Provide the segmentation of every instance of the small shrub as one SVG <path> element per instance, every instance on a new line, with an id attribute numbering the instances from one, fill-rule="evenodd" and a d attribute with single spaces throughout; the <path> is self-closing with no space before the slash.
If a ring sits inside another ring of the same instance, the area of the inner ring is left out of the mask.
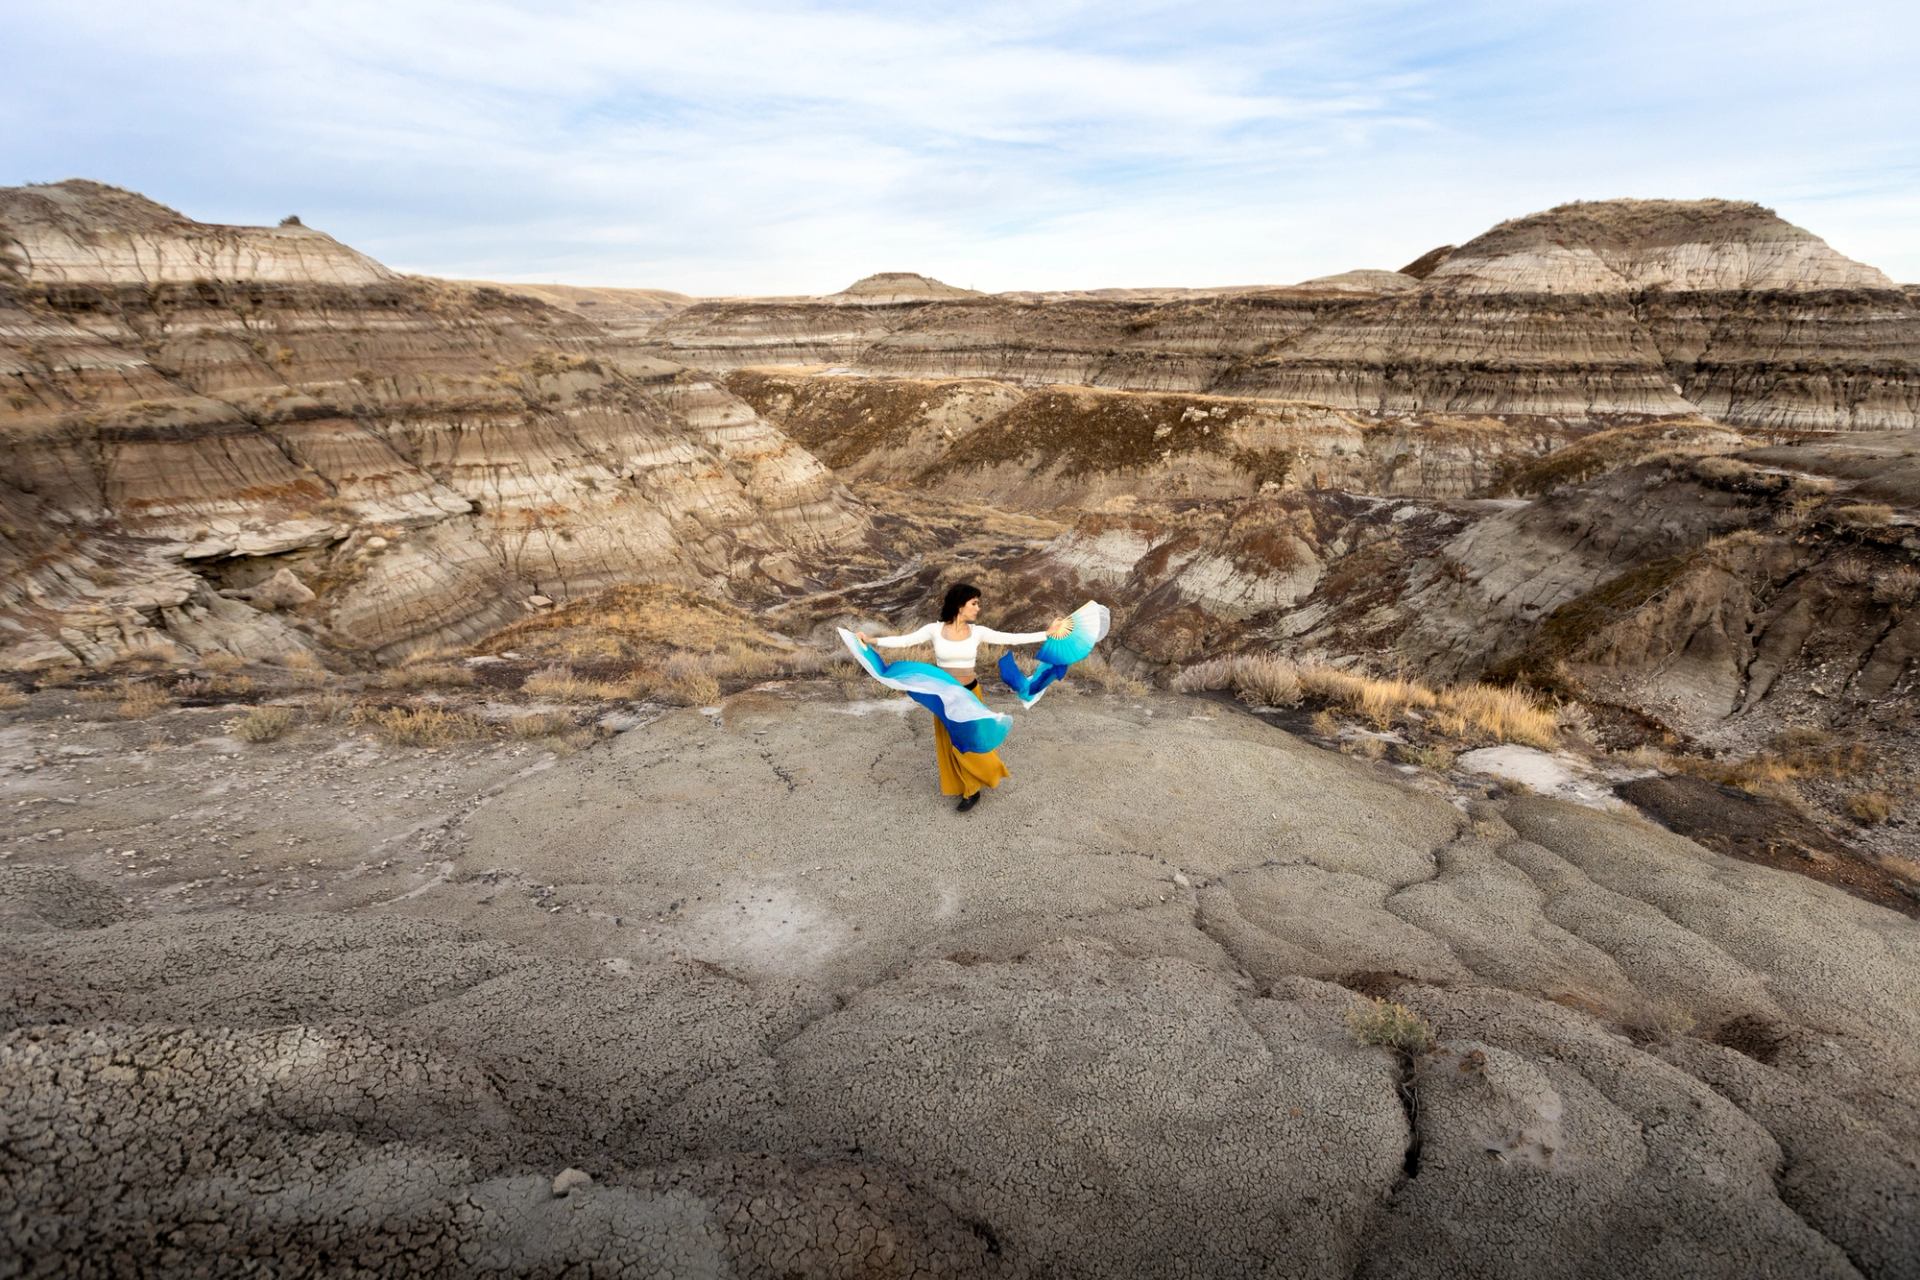
<path id="1" fill-rule="evenodd" d="M 662 672 L 662 682 L 658 692 L 664 699 L 677 705 L 696 706 L 710 705 L 719 701 L 722 695 L 721 685 L 701 657 L 690 654 L 679 654 L 668 660 Z"/>
<path id="2" fill-rule="evenodd" d="M 1310 730 L 1318 736 L 1329 739 L 1337 739 L 1340 732 L 1339 721 L 1330 710 L 1322 709 L 1314 714 L 1310 722 Z"/>
<path id="3" fill-rule="evenodd" d="M 1867 584 L 1874 576 L 1871 564 L 1860 557 L 1850 555 L 1837 558 L 1831 563 L 1830 576 L 1835 583 L 1847 586 L 1859 586 Z"/>
<path id="4" fill-rule="evenodd" d="M 1776 750 L 1784 754 L 1798 754 L 1823 750 L 1831 746 L 1834 740 L 1828 731 L 1812 726 L 1794 726 L 1784 730 L 1773 738 L 1771 745 Z"/>
<path id="5" fill-rule="evenodd" d="M 1844 803 L 1846 811 L 1857 822 L 1863 825 L 1875 825 L 1886 822 L 1892 814 L 1894 807 L 1894 798 L 1882 790 L 1867 790 L 1848 795 Z"/>
<path id="6" fill-rule="evenodd" d="M 1435 1040 L 1431 1029 L 1417 1013 L 1403 1005 L 1381 998 L 1373 998 L 1351 1008 L 1346 1015 L 1347 1026 L 1354 1037 L 1361 1044 L 1391 1048 L 1408 1056 L 1423 1054 L 1433 1049 Z"/>
<path id="7" fill-rule="evenodd" d="M 1379 760 L 1386 754 L 1387 744 L 1384 739 L 1367 734 L 1361 734 L 1343 742 L 1341 748 L 1343 752 L 1370 760 Z"/>
<path id="8" fill-rule="evenodd" d="M 279 705 L 258 706 L 226 723 L 226 729 L 233 736 L 250 743 L 265 743 L 279 739 L 293 723 L 295 716 L 293 707 Z"/>
<path id="9" fill-rule="evenodd" d="M 1451 769 L 1457 757 L 1455 752 L 1444 746 L 1436 744 L 1422 745 L 1403 745 L 1397 749 L 1396 754 L 1403 761 L 1434 772 L 1444 772 Z"/>
<path id="10" fill-rule="evenodd" d="M 400 707 L 396 708 L 362 708 L 355 713 L 355 722 L 369 726 L 385 739 L 399 745 L 438 746 L 479 736 L 484 732 L 484 725 L 477 717 L 464 713 L 447 711 L 431 707 Z"/>
<path id="11" fill-rule="evenodd" d="M 1920 598 L 1920 570 L 1903 565 L 1881 574 L 1875 580 L 1872 593 L 1873 599 L 1878 603 L 1891 606 L 1906 606 Z"/>
<path id="12" fill-rule="evenodd" d="M 221 696 L 248 693 L 254 688 L 254 681 L 250 676 L 229 674 L 215 676 L 205 681 L 206 691 L 209 695 Z"/>
<path id="13" fill-rule="evenodd" d="M 1832 517 L 1838 522 L 1849 527 L 1861 529 L 1881 528 L 1891 523 L 1893 516 L 1892 508 L 1884 504 L 1870 503 L 1859 503 L 1829 508 Z"/>
<path id="14" fill-rule="evenodd" d="M 314 720 L 331 723 L 353 719 L 358 705 L 353 698 L 341 693 L 327 693 L 313 700 L 308 706 L 309 715 Z"/>
<path id="15" fill-rule="evenodd" d="M 216 651 L 202 656 L 198 665 L 207 671 L 217 674 L 231 673 L 238 670 L 246 665 L 245 660 L 231 653 L 224 651 Z"/>
<path id="16" fill-rule="evenodd" d="M 547 737 L 565 733 L 574 728 L 572 716 L 562 712 L 545 712 L 518 716 L 507 722 L 506 728 L 509 737 L 525 740 Z"/>
<path id="17" fill-rule="evenodd" d="M 119 716 L 125 719 L 143 719 L 173 705 L 173 700 L 167 692 L 156 684 L 122 682 L 121 688 L 122 696 L 117 709 Z"/>

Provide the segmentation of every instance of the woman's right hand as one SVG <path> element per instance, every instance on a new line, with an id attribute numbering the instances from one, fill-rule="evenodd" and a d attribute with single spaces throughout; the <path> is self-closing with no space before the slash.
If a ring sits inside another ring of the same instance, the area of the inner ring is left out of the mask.
<path id="1" fill-rule="evenodd" d="M 863 646 L 872 647 L 872 641 L 864 632 L 855 632 L 856 638 Z"/>

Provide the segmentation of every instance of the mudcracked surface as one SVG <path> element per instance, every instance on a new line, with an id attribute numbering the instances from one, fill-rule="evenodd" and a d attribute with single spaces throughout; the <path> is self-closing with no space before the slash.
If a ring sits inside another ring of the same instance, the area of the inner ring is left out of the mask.
<path id="1" fill-rule="evenodd" d="M 14 724 L 0 760 L 0 1196 L 7 1274 L 446 1274 L 750 1276 L 1912 1276 L 1920 1263 L 1920 925 L 1827 885 L 1720 855 L 1640 820 L 1525 795 L 1467 798 L 1437 780 L 1333 754 L 1211 701 L 1089 692 L 1069 684 L 1017 719 L 1007 785 L 963 818 L 936 791 L 929 720 L 904 702 L 848 702 L 804 684 L 739 693 L 717 710 L 678 710 L 565 759 L 524 747 L 386 748 L 326 727 L 247 749 L 220 737 L 214 712 L 178 711 L 142 749 L 127 725 Z M 1416 1055 L 1359 1042 L 1346 1021 L 1364 995 L 1391 995 L 1431 1025 L 1436 1046 Z"/>

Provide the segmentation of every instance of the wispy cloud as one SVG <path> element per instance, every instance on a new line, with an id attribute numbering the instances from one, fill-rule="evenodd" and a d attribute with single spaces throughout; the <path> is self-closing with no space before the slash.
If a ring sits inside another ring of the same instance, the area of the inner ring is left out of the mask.
<path id="1" fill-rule="evenodd" d="M 1142 0 L 956 6 L 711 0 L 696 4 L 347 1 L 263 6 L 196 0 L 157 6 L 107 0 L 10 19 L 12 75 L 0 84 L 0 183 L 85 175 L 135 188 L 209 221 L 270 221 L 289 211 L 400 268 L 454 275 L 649 285 L 698 292 L 825 292 L 873 269 L 917 269 L 983 288 L 1286 281 L 1362 265 L 1395 266 L 1435 244 L 1565 199 L 1627 194 L 1756 198 L 1900 278 L 1920 279 L 1914 217 L 1920 156 L 1910 128 L 1920 100 L 1903 62 L 1920 27 L 1905 6 L 1842 0 L 1818 7 L 1753 0 L 1737 18 L 1669 4 L 1324 3 L 1175 5 Z"/>

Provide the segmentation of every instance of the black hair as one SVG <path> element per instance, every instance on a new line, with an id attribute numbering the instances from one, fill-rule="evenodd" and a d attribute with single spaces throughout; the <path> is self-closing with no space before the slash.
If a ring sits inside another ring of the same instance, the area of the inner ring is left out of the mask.
<path id="1" fill-rule="evenodd" d="M 942 623 L 951 623 L 956 619 L 959 612 L 969 601 L 980 597 L 982 593 L 977 587 L 967 583 L 956 583 L 946 592 L 940 611 L 940 619 Z"/>

